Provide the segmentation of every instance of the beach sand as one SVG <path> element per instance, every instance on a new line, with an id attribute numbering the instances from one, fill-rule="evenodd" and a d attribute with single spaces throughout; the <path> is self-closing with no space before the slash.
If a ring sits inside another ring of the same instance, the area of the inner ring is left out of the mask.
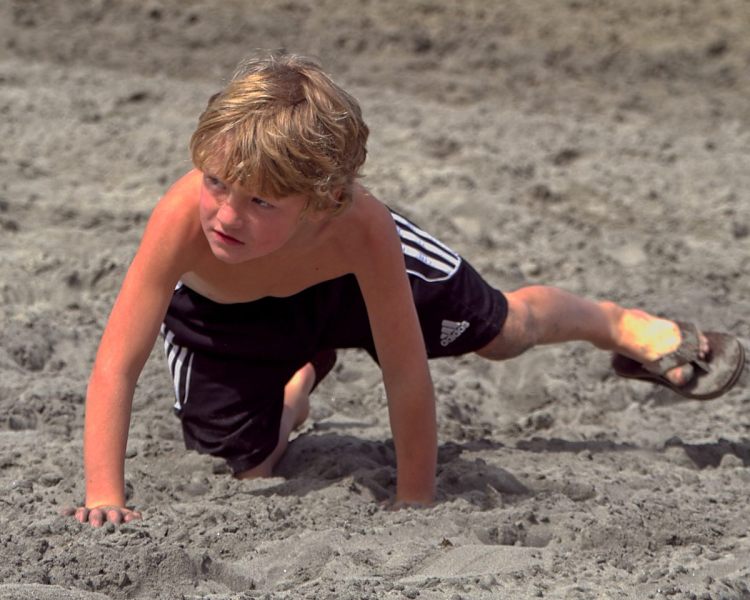
<path id="1" fill-rule="evenodd" d="M 72 0 L 65 2 L 9 0 L 0 4 L 0 547 L 0 599 L 90 600 L 106 598 L 315 599 L 750 599 L 750 396 L 746 377 L 729 395 L 711 402 L 683 401 L 666 390 L 614 377 L 607 355 L 582 344 L 537 349 L 502 365 L 470 356 L 432 362 L 439 416 L 438 502 L 431 509 L 387 511 L 381 505 L 395 490 L 394 454 L 379 369 L 364 353 L 348 350 L 312 397 L 312 416 L 271 480 L 235 482 L 221 462 L 184 450 L 160 341 L 141 376 L 134 402 L 126 465 L 129 502 L 144 513 L 143 521 L 93 530 L 57 513 L 83 499 L 81 440 L 86 381 L 106 318 L 152 207 L 172 182 L 191 167 L 186 144 L 205 102 L 254 48 L 281 49 L 314 56 L 359 99 L 372 132 L 364 181 L 376 195 L 455 248 L 501 290 L 539 282 L 735 333 L 748 345 L 750 324 L 750 7 L 746 0 L 529 0 L 442 2 L 431 0 L 241 2 L 237 0 Z"/>

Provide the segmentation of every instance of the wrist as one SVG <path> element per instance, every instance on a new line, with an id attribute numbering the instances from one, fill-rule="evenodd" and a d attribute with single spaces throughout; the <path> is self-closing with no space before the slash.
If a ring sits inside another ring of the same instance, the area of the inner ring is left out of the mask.
<path id="1" fill-rule="evenodd" d="M 84 507 L 89 508 L 93 508 L 105 506 L 125 507 L 125 497 L 124 493 L 112 493 L 108 494 L 102 493 L 87 493 L 85 499 Z"/>
<path id="2" fill-rule="evenodd" d="M 434 499 L 435 493 L 434 479 L 430 481 L 419 484 L 411 482 L 407 485 L 397 484 L 396 499 L 396 503 L 426 505 L 431 504 Z"/>

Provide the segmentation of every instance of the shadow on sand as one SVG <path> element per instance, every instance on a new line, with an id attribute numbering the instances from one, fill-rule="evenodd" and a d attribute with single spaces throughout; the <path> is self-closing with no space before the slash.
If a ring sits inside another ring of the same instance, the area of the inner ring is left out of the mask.
<path id="1" fill-rule="evenodd" d="M 730 454 L 740 458 L 745 467 L 750 466 L 750 440 L 732 441 L 721 438 L 715 442 L 695 444 L 683 442 L 680 438 L 675 436 L 665 442 L 664 449 L 674 447 L 683 448 L 687 455 L 698 469 L 719 466 L 724 456 Z M 564 452 L 577 453 L 583 451 L 594 453 L 631 451 L 640 449 L 637 445 L 625 442 L 619 443 L 608 440 L 594 440 L 570 441 L 558 438 L 552 438 L 548 439 L 536 437 L 528 440 L 519 441 L 515 446 L 519 449 L 532 452 L 542 452 L 559 453 Z"/>
<path id="2" fill-rule="evenodd" d="M 336 433 L 326 433 L 321 435 L 302 436 L 296 439 L 279 465 L 277 474 L 287 480 L 282 483 L 255 491 L 257 495 L 295 495 L 302 496 L 347 478 L 351 479 L 350 489 L 355 492 L 367 489 L 377 502 L 389 500 L 396 486 L 395 453 L 392 440 L 373 441 Z M 461 443 L 450 442 L 440 445 L 438 452 L 437 486 L 440 500 L 449 500 L 461 496 L 473 504 L 485 506 L 506 497 L 533 493 L 512 474 L 504 469 L 488 464 L 482 459 L 466 459 L 461 457 L 463 453 L 504 448 L 502 443 L 486 440 Z"/>

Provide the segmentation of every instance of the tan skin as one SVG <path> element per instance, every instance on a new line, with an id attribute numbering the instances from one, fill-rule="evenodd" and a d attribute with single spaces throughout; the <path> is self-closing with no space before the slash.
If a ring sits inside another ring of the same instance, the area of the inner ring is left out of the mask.
<path id="1" fill-rule="evenodd" d="M 363 187 L 356 184 L 352 204 L 339 215 L 305 210 L 305 196 L 272 198 L 193 169 L 174 184 L 154 210 L 112 310 L 100 344 L 87 391 L 84 442 L 86 497 L 84 506 L 64 510 L 65 514 L 96 527 L 108 521 L 117 524 L 142 517 L 138 512 L 125 507 L 124 462 L 134 386 L 155 341 L 176 283 L 180 280 L 200 294 L 219 303 L 249 302 L 266 296 L 287 297 L 317 283 L 351 273 L 356 276 L 365 301 L 386 390 L 397 463 L 396 505 L 428 505 L 434 497 L 437 448 L 435 399 L 423 341 L 405 269 L 398 235 L 388 209 Z M 595 303 L 549 287 L 535 286 L 508 293 L 509 316 L 499 336 L 477 354 L 495 360 L 516 356 L 534 345 L 584 339 L 603 349 L 620 352 L 638 360 L 652 360 L 678 347 L 679 331 L 672 322 L 658 319 L 641 311 L 624 309 L 610 302 Z M 278 447 L 262 464 L 238 477 L 268 476 L 286 448 L 289 433 L 307 418 L 309 393 L 314 379 L 313 367 L 308 363 L 286 384 Z M 677 369 L 668 376 L 679 382 L 684 375 Z"/>

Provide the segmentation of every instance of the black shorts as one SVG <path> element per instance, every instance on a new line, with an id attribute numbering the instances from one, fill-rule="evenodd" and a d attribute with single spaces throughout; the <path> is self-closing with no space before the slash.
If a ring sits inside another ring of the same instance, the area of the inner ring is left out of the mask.
<path id="1" fill-rule="evenodd" d="M 181 284 L 176 288 L 164 320 L 162 331 L 176 398 L 175 409 L 181 420 L 186 447 L 224 458 L 235 473 L 259 465 L 276 447 L 283 404 L 283 387 L 297 370 L 326 349 L 363 348 L 377 359 L 364 301 L 354 275 L 348 275 L 312 286 L 288 298 L 267 297 L 249 303 L 221 304 L 210 300 Z M 481 349 L 499 333 L 507 315 L 507 302 L 503 294 L 486 283 L 470 265 L 453 251 L 394 212 L 402 243 L 406 266 L 429 358 L 460 355 Z"/>

